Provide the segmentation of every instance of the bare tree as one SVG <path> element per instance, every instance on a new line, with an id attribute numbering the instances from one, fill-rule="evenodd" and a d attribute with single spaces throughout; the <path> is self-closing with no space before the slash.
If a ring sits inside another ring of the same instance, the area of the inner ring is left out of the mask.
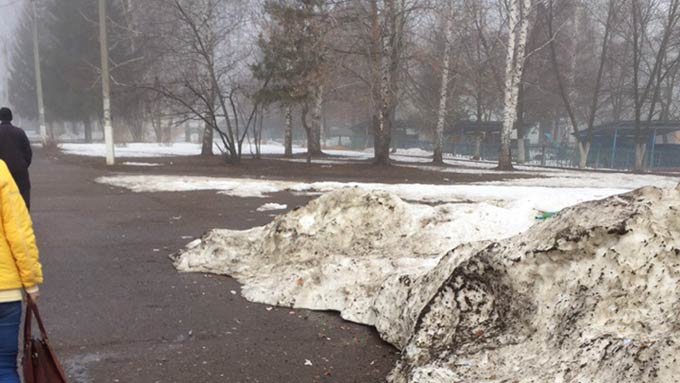
<path id="1" fill-rule="evenodd" d="M 449 96 L 448 92 L 449 88 L 449 78 L 451 66 L 451 54 L 453 42 L 454 30 L 454 24 L 455 6 L 453 1 L 447 2 L 445 15 L 443 18 L 443 29 L 445 33 L 445 44 L 444 53 L 442 59 L 442 69 L 439 106 L 437 114 L 437 122 L 434 137 L 434 145 L 433 162 L 439 164 L 443 164 L 443 152 L 444 128 L 448 107 L 447 101 Z"/>
<path id="2" fill-rule="evenodd" d="M 185 0 L 153 0 L 156 32 L 155 37 L 162 49 L 162 58 L 158 61 L 159 81 L 148 87 L 161 94 L 205 124 L 202 154 L 212 153 L 212 134 L 217 131 L 228 160 L 234 164 L 240 161 L 243 143 L 254 121 L 259 105 L 252 100 L 248 74 L 248 60 L 252 52 L 242 47 L 248 29 L 247 4 L 236 1 L 204 0 L 189 2 Z"/>
<path id="3" fill-rule="evenodd" d="M 517 115 L 517 106 L 520 84 L 524 68 L 527 38 L 529 22 L 529 14 L 532 4 L 532 0 L 511 0 L 509 6 L 508 21 L 508 37 L 505 76 L 503 122 L 501 134 L 501 145 L 499 153 L 499 169 L 504 170 L 512 170 L 511 141 L 511 133 L 516 121 Z"/>
<path id="4" fill-rule="evenodd" d="M 604 30 L 601 45 L 599 59 L 597 65 L 598 69 L 592 90 L 589 95 L 590 99 L 589 109 L 585 112 L 586 118 L 586 136 L 582 137 L 580 132 L 574 92 L 569 90 L 563 75 L 557 51 L 557 43 L 556 34 L 560 33 L 555 29 L 555 0 L 549 0 L 547 4 L 546 21 L 552 67 L 557 81 L 559 93 L 571 125 L 573 133 L 576 138 L 579 151 L 579 168 L 585 168 L 592 142 L 594 124 L 600 104 L 600 97 L 604 70 L 607 59 L 613 25 L 620 1 L 616 0 L 608 0 L 606 20 L 604 24 Z M 581 5 L 577 3 L 571 6 L 577 10 Z M 576 53 L 574 49 L 570 53 L 572 57 L 576 57 Z M 578 36 L 578 30 L 575 30 L 572 36 Z M 571 73 L 577 69 L 572 65 Z M 571 44 L 578 44 L 574 40 Z M 572 88 L 574 84 L 572 79 Z"/>
<path id="5" fill-rule="evenodd" d="M 414 10 L 408 5 L 406 0 L 370 0 L 370 51 L 369 55 L 371 78 L 370 83 L 373 99 L 374 160 L 376 164 L 387 165 L 390 161 L 389 157 L 392 140 L 392 134 L 398 100 L 404 46 L 405 42 L 405 30 L 409 15 Z"/>
<path id="6" fill-rule="evenodd" d="M 633 79 L 632 83 L 633 91 L 635 139 L 635 158 L 634 171 L 643 171 L 647 144 L 647 136 L 643 133 L 649 133 L 649 124 L 654 118 L 659 101 L 662 82 L 672 72 L 668 71 L 674 65 L 666 65 L 669 60 L 668 53 L 672 38 L 677 29 L 680 18 L 680 0 L 670 0 L 663 4 L 657 1 L 643 0 L 631 0 L 631 32 L 633 65 L 632 72 Z M 647 114 L 646 121 L 643 121 L 643 109 L 647 106 Z M 654 23 L 656 16 L 662 19 L 659 26 Z M 670 59 L 671 62 L 676 62 L 680 59 L 680 55 Z M 651 54 L 651 60 L 647 54 L 648 50 Z M 647 75 L 646 81 L 642 76 Z"/>
<path id="7" fill-rule="evenodd" d="M 471 114 L 477 122 L 477 132 L 474 136 L 475 144 L 473 159 L 477 160 L 481 159 L 481 145 L 483 137 L 481 130 L 482 124 L 493 116 L 502 102 L 504 84 L 501 73 L 502 59 L 499 45 L 501 41 L 502 24 L 493 25 L 488 21 L 495 18 L 491 13 L 492 8 L 488 1 L 466 0 L 464 6 L 466 24 L 460 29 L 464 68 L 464 72 L 468 80 L 466 86 L 468 98 L 473 102 Z"/>

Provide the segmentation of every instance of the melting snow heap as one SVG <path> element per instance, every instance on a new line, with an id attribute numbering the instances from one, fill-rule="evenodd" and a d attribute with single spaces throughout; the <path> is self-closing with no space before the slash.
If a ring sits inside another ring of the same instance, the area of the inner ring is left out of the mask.
<path id="1" fill-rule="evenodd" d="M 244 297 L 255 301 L 289 306 L 340 310 L 347 319 L 376 326 L 382 337 L 402 350 L 402 357 L 388 378 L 391 383 L 510 382 L 680 382 L 680 187 L 673 189 L 643 188 L 629 193 L 576 205 L 514 237 L 498 241 L 480 241 L 459 245 L 441 257 L 437 252 L 449 242 L 441 234 L 440 210 L 409 210 L 409 204 L 387 194 L 340 191 L 323 196 L 303 208 L 277 218 L 270 225 L 245 231 L 212 231 L 173 257 L 180 271 L 206 271 L 232 275 L 244 284 Z"/>

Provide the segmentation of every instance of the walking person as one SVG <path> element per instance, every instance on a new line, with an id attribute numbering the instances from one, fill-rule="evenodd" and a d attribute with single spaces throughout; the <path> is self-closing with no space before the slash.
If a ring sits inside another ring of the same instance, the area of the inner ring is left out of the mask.
<path id="1" fill-rule="evenodd" d="M 17 361 L 19 347 L 19 333 L 22 310 L 23 293 L 28 294 L 35 302 L 39 294 L 38 285 L 43 282 L 42 270 L 30 216 L 25 203 L 7 165 L 0 159 L 0 383 L 20 383 L 19 379 Z"/>
<path id="2" fill-rule="evenodd" d="M 11 174 L 19 188 L 21 194 L 28 209 L 30 210 L 30 191 L 31 187 L 28 169 L 32 161 L 32 150 L 26 133 L 21 129 L 12 124 L 13 117 L 12 112 L 9 108 L 4 107 L 0 109 L 0 160 L 3 160 L 7 165 Z"/>

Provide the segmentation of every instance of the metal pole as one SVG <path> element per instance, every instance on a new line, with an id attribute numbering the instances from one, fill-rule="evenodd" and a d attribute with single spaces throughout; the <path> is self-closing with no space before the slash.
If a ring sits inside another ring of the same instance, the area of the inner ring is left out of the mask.
<path id="1" fill-rule="evenodd" d="M 115 157 L 111 119 L 110 92 L 110 81 L 107 31 L 106 22 L 107 18 L 106 11 L 106 4 L 105 0 L 99 0 L 100 45 L 101 59 L 102 90 L 103 96 L 104 131 L 106 151 L 106 165 L 115 165 Z"/>
<path id="2" fill-rule="evenodd" d="M 33 47 L 37 97 L 39 117 L 39 121 L 41 141 L 43 146 L 48 145 L 48 138 L 45 120 L 45 114 L 43 96 L 43 91 L 41 70 L 39 49 L 38 26 L 38 16 L 36 6 L 36 0 L 31 1 L 33 16 L 32 32 L 33 36 Z"/>
<path id="3" fill-rule="evenodd" d="M 651 171 L 654 167 L 654 157 L 655 153 L 656 137 L 657 131 L 655 128 L 651 139 L 651 145 L 650 160 L 649 167 Z"/>
<path id="4" fill-rule="evenodd" d="M 616 154 L 616 149 L 617 141 L 618 129 L 615 129 L 615 133 L 614 136 L 612 149 L 611 158 L 610 168 L 614 170 L 614 166 Z"/>
<path id="5" fill-rule="evenodd" d="M 6 72 L 5 81 L 5 90 L 3 96 L 3 102 L 7 105 L 11 107 L 10 103 L 9 88 L 10 77 L 9 73 L 10 67 L 9 58 L 8 45 L 9 37 L 3 42 L 4 63 L 4 67 Z"/>

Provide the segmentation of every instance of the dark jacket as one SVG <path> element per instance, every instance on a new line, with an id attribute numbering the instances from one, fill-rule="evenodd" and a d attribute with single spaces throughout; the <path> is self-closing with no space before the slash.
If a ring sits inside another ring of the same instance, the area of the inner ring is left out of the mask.
<path id="1" fill-rule="evenodd" d="M 24 131 L 8 122 L 2 122 L 0 125 L 0 157 L 7 165 L 11 174 L 18 186 L 21 194 L 26 204 L 30 209 L 30 190 L 31 186 L 30 182 L 28 169 L 32 160 L 32 150 L 27 136 Z"/>

